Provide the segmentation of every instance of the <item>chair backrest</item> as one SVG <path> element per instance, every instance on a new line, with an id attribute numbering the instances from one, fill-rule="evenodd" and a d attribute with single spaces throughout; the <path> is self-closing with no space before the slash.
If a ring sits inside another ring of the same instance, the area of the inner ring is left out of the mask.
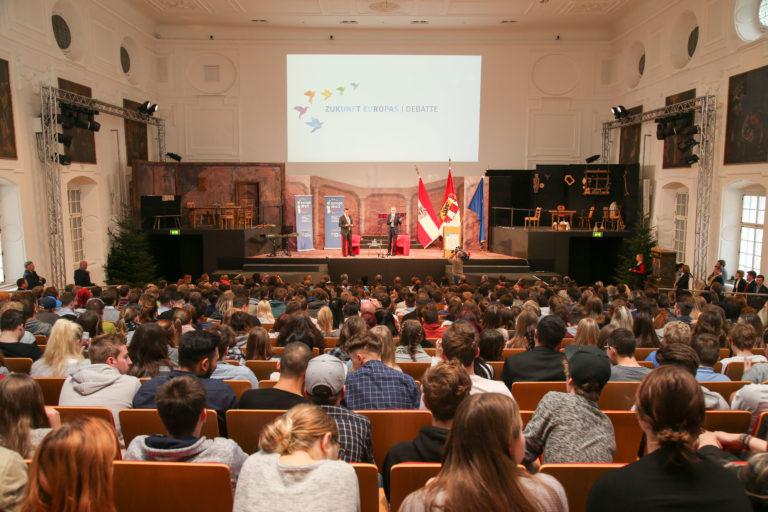
<path id="1" fill-rule="evenodd" d="M 124 409 L 119 411 L 119 418 L 125 444 L 127 447 L 133 439 L 140 435 L 167 434 L 168 433 L 156 409 Z M 207 416 L 201 432 L 205 437 L 212 439 L 219 436 L 219 430 L 216 411 L 212 409 L 207 409 Z"/>
<path id="2" fill-rule="evenodd" d="M 434 357 L 437 355 L 437 350 L 438 349 L 429 347 L 423 349 L 429 356 Z"/>
<path id="3" fill-rule="evenodd" d="M 231 380 L 224 380 L 225 383 L 228 384 L 235 394 L 239 402 L 239 400 L 244 392 L 250 389 L 252 389 L 250 381 L 246 380 L 237 380 L 233 379 Z"/>
<path id="4" fill-rule="evenodd" d="M 374 464 L 360 463 L 353 463 L 352 465 L 356 473 L 358 482 L 360 499 L 360 512 L 379 512 L 379 506 L 378 468 Z"/>
<path id="5" fill-rule="evenodd" d="M 327 348 L 332 348 L 337 346 L 339 341 L 339 337 L 326 337 L 328 336 L 324 337 L 324 347 Z"/>
<path id="6" fill-rule="evenodd" d="M 613 461 L 615 463 L 630 463 L 637 460 L 643 432 L 640 426 L 635 411 L 604 411 L 612 423 L 614 430 L 616 445 L 616 450 Z"/>
<path id="7" fill-rule="evenodd" d="M 47 343 L 47 336 L 45 335 L 34 335 L 36 344 L 41 345 L 46 345 Z"/>
<path id="8" fill-rule="evenodd" d="M 259 383 L 259 388 L 261 389 L 274 387 L 277 383 L 277 381 L 275 380 L 260 380 Z"/>
<path id="9" fill-rule="evenodd" d="M 121 512 L 145 512 L 151 510 L 183 510 L 187 512 L 231 512 L 233 505 L 233 496 L 228 465 L 214 463 L 188 463 L 132 461 L 116 461 L 113 466 L 114 492 L 114 501 L 117 509 Z"/>
<path id="10" fill-rule="evenodd" d="M 640 383 L 639 381 L 632 381 L 628 382 L 608 382 L 601 392 L 599 403 L 600 408 L 604 410 L 630 410 L 634 404 L 635 400 L 635 395 Z"/>
<path id="11" fill-rule="evenodd" d="M 534 215 L 536 219 L 540 219 L 540 217 L 542 209 L 541 207 L 537 207 L 535 210 L 535 215 Z"/>
<path id="12" fill-rule="evenodd" d="M 622 467 L 625 465 L 613 463 L 611 464 L 546 464 L 541 467 L 540 472 L 554 476 L 563 486 L 567 495 L 570 512 L 582 512 L 586 510 L 587 499 L 590 491 L 595 482 L 608 472 Z"/>
<path id="13" fill-rule="evenodd" d="M 438 463 L 402 463 L 394 465 L 391 469 L 390 480 L 390 510 L 394 512 L 398 511 L 404 499 L 411 493 L 425 486 L 429 479 L 438 475 L 442 465 Z"/>
<path id="14" fill-rule="evenodd" d="M 738 381 L 742 379 L 744 372 L 744 362 L 740 361 L 731 362 L 727 365 L 724 373 L 733 381 Z"/>
<path id="15" fill-rule="evenodd" d="M 722 431 L 732 433 L 749 433 L 752 417 L 750 411 L 738 410 L 708 410 L 705 414 L 704 428 L 709 431 Z"/>
<path id="16" fill-rule="evenodd" d="M 588 216 L 589 219 L 592 219 L 594 215 L 595 210 L 595 206 L 591 206 L 589 209 Z"/>
<path id="17" fill-rule="evenodd" d="M 247 360 L 245 364 L 255 375 L 260 380 L 267 380 L 273 372 L 277 371 L 278 360 Z"/>
<path id="18" fill-rule="evenodd" d="M 765 439 L 766 434 L 765 433 L 768 426 L 768 411 L 760 413 L 757 419 L 754 424 L 752 434 L 761 438 L 761 439 Z"/>
<path id="19" fill-rule="evenodd" d="M 431 362 L 397 362 L 398 366 L 402 369 L 403 373 L 410 375 L 414 380 L 422 380 L 423 375 L 431 365 Z"/>
<path id="20" fill-rule="evenodd" d="M 642 347 L 644 348 L 636 348 L 635 353 L 635 358 L 639 361 L 645 360 L 651 353 L 657 350 L 658 349 L 652 348 Z"/>
<path id="21" fill-rule="evenodd" d="M 4 357 L 4 363 L 5 367 L 12 373 L 21 373 L 30 374 L 31 368 L 33 362 L 31 358 L 26 358 Z"/>
<path id="22" fill-rule="evenodd" d="M 651 361 L 637 361 L 640 365 L 646 368 L 653 369 L 654 367 L 653 362 Z"/>
<path id="23" fill-rule="evenodd" d="M 558 381 L 556 382 L 515 382 L 512 386 L 511 391 L 521 410 L 535 410 L 542 397 L 549 391 L 557 391 L 566 392 L 566 385 L 564 381 Z"/>
<path id="24" fill-rule="evenodd" d="M 262 323 L 261 326 L 263 328 L 267 331 L 270 332 L 272 329 L 274 325 L 274 323 Z"/>
<path id="25" fill-rule="evenodd" d="M 730 382 L 700 382 L 701 385 L 711 391 L 719 393 L 729 404 L 731 400 L 731 395 L 743 387 L 752 383 L 748 381 L 732 381 Z"/>
<path id="26" fill-rule="evenodd" d="M 264 427 L 286 412 L 285 410 L 275 410 L 231 409 L 226 412 L 226 418 L 228 437 L 237 442 L 240 447 L 248 454 L 254 453 L 258 451 L 259 439 Z"/>
<path id="27" fill-rule="evenodd" d="M 45 405 L 53 406 L 58 405 L 61 390 L 66 379 L 59 377 L 35 377 L 34 379 L 40 387 L 42 391 Z"/>
<path id="28" fill-rule="evenodd" d="M 503 361 L 491 361 L 487 363 L 493 368 L 494 376 L 494 380 L 498 380 L 498 381 L 502 380 L 502 375 L 503 371 L 504 363 Z"/>
<path id="29" fill-rule="evenodd" d="M 386 455 L 390 448 L 396 443 L 414 439 L 418 434 L 420 429 L 425 426 L 431 426 L 432 416 L 428 410 L 359 410 L 358 413 L 369 418 L 371 425 L 373 450 L 376 463 L 380 470 Z"/>
<path id="30" fill-rule="evenodd" d="M 512 356 L 522 353 L 526 351 L 526 349 L 522 348 L 513 348 L 511 349 L 503 349 L 502 352 L 502 359 L 505 360 L 509 357 Z"/>
<path id="31" fill-rule="evenodd" d="M 119 438 L 115 426 L 114 417 L 109 409 L 105 407 L 83 407 L 55 406 L 54 408 L 58 411 L 62 423 L 67 423 L 73 421 L 78 418 L 97 418 L 104 421 L 110 425 L 115 435 L 116 451 L 115 460 L 121 460 L 121 447 Z"/>
<path id="32" fill-rule="evenodd" d="M 719 351 L 719 356 L 718 360 L 730 357 L 731 351 L 730 353 L 730 348 L 720 348 Z"/>

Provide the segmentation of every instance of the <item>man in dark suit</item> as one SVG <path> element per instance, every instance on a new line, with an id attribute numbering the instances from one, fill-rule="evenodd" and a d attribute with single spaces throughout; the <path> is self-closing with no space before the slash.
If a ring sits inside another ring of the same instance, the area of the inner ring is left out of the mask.
<path id="1" fill-rule="evenodd" d="M 737 270 L 735 273 L 735 278 L 733 286 L 733 291 L 743 293 L 747 285 L 747 284 L 744 278 L 744 272 L 741 270 Z"/>
<path id="2" fill-rule="evenodd" d="M 401 218 L 396 214 L 396 209 L 393 205 L 390 210 L 390 212 L 387 218 L 387 223 L 389 236 L 388 243 L 388 249 L 387 256 L 394 255 L 396 254 L 396 243 L 399 229 L 398 228 L 401 223 Z"/>
<path id="3" fill-rule="evenodd" d="M 514 382 L 525 381 L 566 381 L 562 362 L 565 356 L 559 350 L 559 346 L 566 332 L 566 325 L 558 315 L 546 315 L 540 320 L 534 333 L 535 345 L 533 349 L 517 355 L 508 357 L 505 362 L 501 378 L 510 389 Z"/>
<path id="4" fill-rule="evenodd" d="M 354 256 L 352 249 L 352 231 L 353 223 L 349 212 L 349 208 L 344 208 L 344 213 L 339 219 L 339 223 L 342 246 L 342 254 L 345 256 Z"/>
<path id="5" fill-rule="evenodd" d="M 746 286 L 744 291 L 747 293 L 757 293 L 757 284 L 755 280 L 756 276 L 756 272 L 753 270 L 747 271 L 747 277 Z"/>
<path id="6" fill-rule="evenodd" d="M 77 286 L 84 287 L 90 287 L 94 286 L 90 279 L 90 273 L 87 269 L 88 263 L 84 260 L 80 262 L 79 268 L 75 270 L 74 275 L 74 282 Z"/>
<path id="7" fill-rule="evenodd" d="M 27 283 L 29 289 L 44 285 L 46 281 L 45 279 L 40 277 L 35 270 L 35 264 L 31 261 L 27 261 L 25 264 L 25 270 L 23 274 L 23 279 L 25 279 Z"/>
<path id="8" fill-rule="evenodd" d="M 765 303 L 768 299 L 768 287 L 765 286 L 764 281 L 764 277 L 762 274 L 756 276 L 756 293 L 765 294 L 764 296 L 754 296 L 750 298 L 749 304 L 758 311 L 764 307 Z"/>

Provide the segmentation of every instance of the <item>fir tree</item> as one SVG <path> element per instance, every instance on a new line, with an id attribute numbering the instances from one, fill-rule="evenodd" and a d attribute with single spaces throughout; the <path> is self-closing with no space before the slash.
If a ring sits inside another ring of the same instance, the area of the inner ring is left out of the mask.
<path id="1" fill-rule="evenodd" d="M 110 246 L 105 269 L 108 284 L 126 284 L 130 286 L 143 286 L 156 278 L 156 265 L 150 249 L 147 237 L 138 224 L 127 215 L 117 222 L 115 228 L 109 230 L 109 236 Z"/>
<path id="2" fill-rule="evenodd" d="M 619 256 L 614 278 L 617 283 L 632 285 L 634 276 L 629 270 L 636 262 L 636 254 L 642 254 L 646 272 L 645 281 L 647 282 L 652 273 L 652 260 L 651 249 L 657 246 L 657 240 L 653 229 L 650 225 L 648 219 L 643 218 L 638 221 L 633 236 L 627 239 L 624 239 L 621 252 Z"/>

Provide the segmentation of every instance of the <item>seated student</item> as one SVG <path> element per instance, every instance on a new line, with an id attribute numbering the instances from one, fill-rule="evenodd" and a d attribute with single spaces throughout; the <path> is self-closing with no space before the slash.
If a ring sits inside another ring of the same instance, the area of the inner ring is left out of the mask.
<path id="1" fill-rule="evenodd" d="M 308 363 L 313 354 L 305 343 L 296 342 L 286 345 L 278 366 L 280 373 L 280 377 L 274 387 L 270 388 L 247 390 L 241 397 L 238 408 L 243 409 L 256 409 L 287 410 L 296 405 L 308 402 L 303 395 L 304 389 L 305 375 Z"/>
<path id="2" fill-rule="evenodd" d="M 421 308 L 418 312 L 418 315 L 425 333 L 426 338 L 431 339 L 437 339 L 441 338 L 445 328 L 439 320 L 439 314 L 436 305 L 430 303 Z"/>
<path id="3" fill-rule="evenodd" d="M 141 435 L 132 440 L 125 454 L 125 460 L 137 460 L 171 462 L 216 462 L 226 464 L 230 469 L 231 481 L 234 489 L 242 465 L 248 456 L 234 441 L 220 437 L 208 439 L 200 434 L 206 419 L 206 392 L 199 379 L 189 376 L 181 376 L 166 382 L 158 388 L 156 396 L 157 409 L 160 417 L 169 435 Z"/>
<path id="4" fill-rule="evenodd" d="M 83 343 L 82 339 L 83 329 L 77 324 L 68 320 L 62 319 L 55 323 L 48 338 L 46 349 L 42 357 L 33 363 L 30 374 L 34 377 L 67 377 L 91 363 L 83 355 Z"/>
<path id="5" fill-rule="evenodd" d="M 46 296 L 39 299 L 38 303 L 40 307 L 40 309 L 35 316 L 37 320 L 52 326 L 59 317 L 54 311 L 56 307 L 56 299 L 50 296 Z"/>
<path id="6" fill-rule="evenodd" d="M 406 374 L 393 369 L 387 366 L 381 361 L 382 345 L 379 338 L 367 332 L 352 337 L 346 344 L 346 350 L 351 358 L 354 370 L 347 375 L 346 384 L 346 395 L 343 403 L 352 410 L 373 409 L 413 409 L 419 407 L 420 397 L 420 391 L 413 378 Z"/>
<path id="7" fill-rule="evenodd" d="M 642 382 L 638 390 L 636 408 L 639 423 L 648 441 L 648 454 L 623 468 L 607 472 L 591 489 L 586 509 L 595 512 L 622 510 L 662 510 L 714 512 L 751 510 L 744 488 L 735 476 L 717 464 L 701 458 L 695 451 L 695 445 L 703 426 L 705 415 L 705 399 L 692 373 L 679 367 L 665 365 L 650 373 Z"/>
<path id="8" fill-rule="evenodd" d="M 357 477 L 352 466 L 338 459 L 339 437 L 337 425 L 322 409 L 314 405 L 302 404 L 294 407 L 263 429 L 259 443 L 260 451 L 250 456 L 243 465 L 235 492 L 233 512 L 274 512 L 297 511 L 330 512 L 357 512 L 361 509 Z"/>
<path id="9" fill-rule="evenodd" d="M 661 348 L 658 352 L 658 361 L 660 366 L 671 365 L 679 366 L 695 377 L 700 361 L 696 352 L 688 345 L 676 343 Z M 728 402 L 718 393 L 710 390 L 702 386 L 701 390 L 704 395 L 706 410 L 731 410 Z"/>
<path id="10" fill-rule="evenodd" d="M 690 345 L 691 339 L 691 330 L 688 324 L 678 321 L 668 322 L 664 327 L 663 336 L 661 342 L 662 347 L 677 343 L 688 345 Z M 657 350 L 653 350 L 645 360 L 653 363 L 655 368 L 659 367 L 659 363 L 657 360 Z"/>
<path id="11" fill-rule="evenodd" d="M 753 365 L 756 363 L 764 363 L 768 362 L 765 356 L 752 354 L 752 350 L 757 343 L 758 339 L 757 333 L 752 325 L 744 323 L 736 323 L 729 331 L 727 337 L 733 356 L 725 358 L 720 360 L 722 367 L 720 372 L 725 373 L 727 366 L 732 362 L 743 362 L 748 358 Z"/>
<path id="12" fill-rule="evenodd" d="M 93 339 L 88 349 L 90 364 L 77 371 L 64 382 L 59 399 L 59 406 L 96 407 L 108 407 L 113 415 L 118 435 L 122 443 L 122 435 L 119 418 L 119 410 L 132 407 L 133 399 L 141 384 L 138 378 L 126 375 L 131 363 L 125 342 L 120 335 L 102 335 Z"/>
<path id="13" fill-rule="evenodd" d="M 474 367 L 475 373 L 484 378 L 489 379 L 494 379 L 494 368 L 487 362 L 492 361 L 503 361 L 502 352 L 505 342 L 502 332 L 499 329 L 489 328 L 481 330 L 478 341 L 479 355 L 476 359 Z"/>
<path id="14" fill-rule="evenodd" d="M 457 409 L 452 428 L 447 441 L 444 460 L 439 475 L 428 482 L 425 487 L 409 495 L 401 505 L 400 512 L 422 512 L 442 509 L 449 504 L 451 511 L 536 511 L 561 512 L 569 509 L 563 486 L 552 476 L 541 474 L 532 476 L 517 466 L 523 459 L 525 444 L 520 413 L 515 401 L 505 396 L 491 393 L 471 396 L 465 399 Z"/>
<path id="15" fill-rule="evenodd" d="M 432 413 L 432 422 L 431 426 L 421 428 L 418 435 L 414 440 L 401 442 L 393 446 L 387 454 L 382 468 L 383 487 L 388 500 L 390 496 L 390 472 L 394 465 L 405 462 L 441 462 L 444 450 L 457 408 L 470 393 L 472 384 L 466 371 L 457 363 L 440 363 L 426 371 L 422 381 L 423 399 L 426 406 Z"/>
<path id="16" fill-rule="evenodd" d="M 406 320 L 402 325 L 400 333 L 399 343 L 395 351 L 396 363 L 407 362 L 430 362 L 431 358 L 421 346 L 425 340 L 425 333 L 421 324 L 416 320 Z"/>
<path id="17" fill-rule="evenodd" d="M 35 455 L 29 470 L 29 483 L 21 510 L 25 512 L 81 511 L 94 511 L 114 512 L 113 485 L 113 460 L 117 454 L 113 428 L 103 420 L 91 417 L 76 419 L 63 425 L 44 439 Z"/>
<path id="18" fill-rule="evenodd" d="M 211 376 L 212 379 L 227 380 L 245 380 L 251 383 L 251 389 L 258 389 L 259 385 L 258 379 L 249 367 L 243 365 L 232 364 L 219 359 L 216 369 Z M 233 330 L 224 324 L 220 326 L 211 328 L 206 330 L 216 336 L 219 340 L 218 350 L 220 354 L 226 354 L 229 347 L 231 347 L 235 338 Z"/>
<path id="19" fill-rule="evenodd" d="M 503 394 L 511 398 L 511 392 L 502 382 L 484 378 L 476 374 L 476 361 L 479 351 L 477 340 L 478 336 L 477 332 L 471 324 L 462 320 L 458 320 L 447 327 L 443 334 L 442 343 L 442 357 L 444 361 L 455 361 L 461 364 L 469 376 L 472 383 L 470 394 L 476 394 L 490 392 Z"/>
<path id="20" fill-rule="evenodd" d="M 689 326 L 693 321 L 691 314 L 695 305 L 694 300 L 689 296 L 679 296 L 675 303 L 674 314 L 676 321 L 679 321 Z"/>
<path id="21" fill-rule="evenodd" d="M 339 432 L 339 459 L 350 462 L 374 463 L 372 444 L 371 424 L 368 418 L 340 406 L 344 393 L 344 387 L 346 371 L 344 363 L 336 357 L 329 354 L 323 354 L 310 360 L 307 367 L 304 387 L 307 398 L 314 404 L 319 406 L 336 422 Z"/>
<path id="22" fill-rule="evenodd" d="M 0 510 L 11 512 L 18 511 L 24 495 L 27 484 L 28 476 L 27 474 L 28 470 L 27 465 L 22 457 L 16 452 L 0 446 L 0 485 L 2 489 L 0 493 Z"/>
<path id="23" fill-rule="evenodd" d="M 640 365 L 635 358 L 636 340 L 632 332 L 626 329 L 619 328 L 611 332 L 606 341 L 606 351 L 612 365 L 610 381 L 640 381 L 652 370 Z"/>
<path id="24" fill-rule="evenodd" d="M 206 391 L 207 407 L 211 408 L 216 410 L 221 435 L 226 435 L 226 411 L 236 407 L 237 399 L 230 386 L 222 381 L 209 378 L 215 369 L 219 357 L 217 345 L 219 340 L 209 333 L 195 331 L 187 333 L 181 336 L 179 344 L 179 369 L 157 376 L 142 384 L 135 396 L 133 402 L 133 408 L 156 408 L 155 398 L 158 388 L 167 381 L 180 376 L 187 375 L 198 378 Z"/>
<path id="25" fill-rule="evenodd" d="M 27 344 L 20 341 L 25 334 L 24 325 L 25 325 L 23 312 L 13 309 L 8 309 L 0 315 L 0 352 L 6 357 L 21 357 L 30 358 L 34 361 L 38 360 L 44 354 L 35 343 Z"/>
<path id="26" fill-rule="evenodd" d="M 566 392 L 548 392 L 541 400 L 525 429 L 526 449 L 523 465 L 535 467 L 534 462 L 541 456 L 544 463 L 589 463 L 612 462 L 616 446 L 612 422 L 600 409 L 598 405 L 600 394 L 611 375 L 610 363 L 605 353 L 595 346 L 572 345 L 565 348 Z"/>
<path id="27" fill-rule="evenodd" d="M 76 301 L 75 294 L 71 292 L 65 292 L 60 295 L 60 299 L 61 305 L 56 312 L 59 317 L 72 321 L 76 320 L 78 315 L 74 309 L 76 305 Z"/>
<path id="28" fill-rule="evenodd" d="M 0 380 L 0 446 L 15 451 L 25 458 L 31 458 L 40 443 L 45 436 L 61 425 L 59 414 L 56 410 L 45 406 L 42 392 L 39 386 L 29 375 L 14 373 Z"/>
<path id="29" fill-rule="evenodd" d="M 721 373 L 714 371 L 714 366 L 719 358 L 720 346 L 717 336 L 710 334 L 701 333 L 693 336 L 691 346 L 698 355 L 700 362 L 696 374 L 696 380 L 700 382 L 728 382 L 732 379 Z"/>
<path id="30" fill-rule="evenodd" d="M 565 334 L 566 326 L 562 319 L 555 315 L 548 315 L 540 319 L 534 333 L 535 345 L 533 349 L 520 354 L 508 357 L 505 362 L 502 375 L 503 382 L 510 388 L 515 381 L 565 381 L 562 362 L 564 358 L 563 354 L 557 350 Z"/>

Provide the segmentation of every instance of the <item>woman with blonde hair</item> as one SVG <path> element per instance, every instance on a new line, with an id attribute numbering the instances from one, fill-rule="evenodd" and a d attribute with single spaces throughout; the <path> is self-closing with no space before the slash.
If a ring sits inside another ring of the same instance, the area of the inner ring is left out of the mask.
<path id="1" fill-rule="evenodd" d="M 21 509 L 22 512 L 114 512 L 112 463 L 117 453 L 114 430 L 105 421 L 95 418 L 80 418 L 66 424 L 46 437 L 36 453 L 29 471 L 29 481 L 26 496 Z"/>
<path id="2" fill-rule="evenodd" d="M 444 451 L 444 459 L 439 475 L 429 481 L 425 487 L 409 495 L 400 507 L 400 512 L 423 512 L 435 510 L 446 510 L 468 512 L 483 512 L 493 510 L 524 512 L 535 512 L 542 511 L 555 512 L 567 510 L 567 499 L 562 485 L 549 475 L 540 474 L 532 476 L 518 466 L 523 459 L 525 452 L 525 440 L 521 415 L 516 402 L 509 397 L 495 393 L 482 393 L 466 397 L 457 409 Z"/>
<path id="3" fill-rule="evenodd" d="M 42 392 L 38 384 L 27 374 L 13 373 L 0 381 L 0 446 L 16 452 L 25 458 L 31 458 L 41 441 L 52 429 L 60 427 L 60 421 L 58 413 L 55 409 L 45 407 Z"/>
<path id="4" fill-rule="evenodd" d="M 538 317 L 533 310 L 524 307 L 522 311 L 517 317 L 515 321 L 515 325 L 514 336 L 505 344 L 505 348 L 523 348 L 528 349 L 534 346 L 534 334 L 538 321 Z"/>
<path id="5" fill-rule="evenodd" d="M 258 319 L 261 324 L 274 324 L 275 320 L 270 303 L 266 300 L 260 300 L 257 305 L 256 315 Z"/>
<path id="6" fill-rule="evenodd" d="M 47 341 L 46 349 L 42 357 L 33 363 L 30 373 L 32 377 L 67 377 L 90 363 L 83 355 L 82 327 L 71 321 L 64 319 L 59 319 L 53 326 Z"/>
<path id="7" fill-rule="evenodd" d="M 395 344 L 394 339 L 390 330 L 388 327 L 382 325 L 378 325 L 372 328 L 368 331 L 375 336 L 381 341 L 382 347 L 381 360 L 383 364 L 398 371 L 403 371 L 396 363 L 395 348 Z"/>
<path id="8" fill-rule="evenodd" d="M 319 309 L 317 316 L 317 326 L 324 336 L 329 337 L 339 337 L 339 329 L 333 329 L 333 314 L 331 310 L 328 306 L 324 306 Z"/>
<path id="9" fill-rule="evenodd" d="M 622 304 L 616 306 L 613 310 L 611 318 L 610 324 L 617 328 L 622 328 L 631 331 L 633 330 L 633 320 L 630 312 L 628 308 Z"/>
<path id="10" fill-rule="evenodd" d="M 282 512 L 288 510 L 310 510 L 318 512 L 358 512 L 360 508 L 360 499 L 356 474 L 352 466 L 338 459 L 339 435 L 336 422 L 319 407 L 314 405 L 302 404 L 293 407 L 266 427 L 262 432 L 259 443 L 260 451 L 250 456 L 243 465 L 239 476 L 235 494 L 233 512 Z"/>
<path id="11" fill-rule="evenodd" d="M 576 345 L 584 345 L 597 346 L 600 329 L 594 318 L 586 317 L 580 320 L 577 327 L 574 343 Z"/>

